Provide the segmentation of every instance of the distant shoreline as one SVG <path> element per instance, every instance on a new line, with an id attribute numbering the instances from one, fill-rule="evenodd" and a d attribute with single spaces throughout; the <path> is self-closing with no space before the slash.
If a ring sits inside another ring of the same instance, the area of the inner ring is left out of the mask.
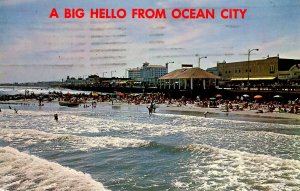
<path id="1" fill-rule="evenodd" d="M 207 117 L 212 118 L 218 118 L 218 116 L 225 116 L 235 120 L 235 116 L 243 117 L 243 119 L 252 118 L 252 121 L 256 119 L 260 122 L 262 119 L 266 119 L 273 120 L 271 119 L 281 120 L 279 119 L 286 120 L 290 120 L 294 121 L 298 124 L 300 124 L 300 114 L 286 113 L 270 112 L 260 113 L 256 113 L 255 110 L 232 111 L 226 112 L 221 111 L 220 108 L 205 108 L 199 107 L 192 105 L 182 106 L 178 107 L 174 105 L 157 104 L 157 113 L 163 112 L 164 113 L 171 112 L 175 112 L 179 114 L 185 114 L 187 115 L 194 114 L 198 116 L 204 117 L 204 113 L 207 112 Z M 0 101 L 0 104 L 7 105 L 7 104 L 18 105 L 34 105 L 38 106 L 38 101 L 34 99 L 34 100 L 29 99 L 27 100 L 16 100 L 4 101 Z M 122 102 L 118 102 L 114 104 L 114 106 L 129 107 L 142 107 L 146 108 L 148 104 L 141 104 L 139 105 L 129 104 Z M 97 105 L 102 105 L 107 106 L 111 105 L 111 102 L 98 102 Z M 58 104 L 58 101 L 53 101 L 49 104 Z M 44 104 L 48 104 L 45 101 Z M 88 104 L 92 104 L 89 101 Z"/>

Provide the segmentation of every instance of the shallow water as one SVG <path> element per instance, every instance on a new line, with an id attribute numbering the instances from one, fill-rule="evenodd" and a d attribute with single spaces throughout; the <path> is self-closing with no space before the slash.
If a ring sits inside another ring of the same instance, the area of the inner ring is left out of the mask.
<path id="1" fill-rule="evenodd" d="M 97 108 L 75 108 L 59 107 L 56 103 L 50 104 L 46 103 L 42 108 L 35 105 L 10 105 L 19 110 L 18 114 L 8 109 L 8 105 L 0 105 L 2 109 L 0 116 L 0 146 L 8 146 L 39 157 L 90 175 L 95 180 L 111 190 L 269 190 L 298 190 L 300 186 L 300 125 L 291 123 L 287 124 L 279 124 L 280 121 L 256 122 L 242 118 L 234 119 L 223 116 L 212 116 L 208 118 L 184 113 L 164 112 L 159 111 L 151 116 L 147 114 L 146 108 L 138 106 L 115 106 L 98 104 Z M 57 123 L 53 118 L 53 113 L 58 113 L 59 119 Z M 14 179 L 5 183 L 3 188 L 19 179 Z M 9 179 L 10 174 L 8 173 L 0 180 Z M 15 171 L 22 171 L 16 166 Z M 0 168 L 0 174 L 4 169 Z"/>

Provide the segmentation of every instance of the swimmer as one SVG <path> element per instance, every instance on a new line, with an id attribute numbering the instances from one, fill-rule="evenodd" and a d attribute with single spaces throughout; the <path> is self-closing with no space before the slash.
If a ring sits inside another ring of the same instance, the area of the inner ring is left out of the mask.
<path id="1" fill-rule="evenodd" d="M 58 121 L 58 114 L 54 114 L 54 117 L 55 121 Z"/>

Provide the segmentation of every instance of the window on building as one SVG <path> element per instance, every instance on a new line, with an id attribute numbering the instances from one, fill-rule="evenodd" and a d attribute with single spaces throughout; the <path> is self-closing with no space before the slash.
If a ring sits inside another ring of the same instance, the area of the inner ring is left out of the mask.
<path id="1" fill-rule="evenodd" d="M 275 67 L 276 66 L 272 65 L 270 67 L 270 73 L 275 73 Z"/>

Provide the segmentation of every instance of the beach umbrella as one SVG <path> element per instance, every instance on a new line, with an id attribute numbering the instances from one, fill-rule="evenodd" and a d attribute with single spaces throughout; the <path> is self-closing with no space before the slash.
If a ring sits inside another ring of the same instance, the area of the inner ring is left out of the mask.
<path id="1" fill-rule="evenodd" d="M 215 95 L 216 98 L 222 98 L 222 95 L 220 94 Z"/>
<path id="2" fill-rule="evenodd" d="M 255 98 L 253 99 L 260 99 L 264 96 L 259 95 L 257 95 L 253 97 Z"/>
<path id="3" fill-rule="evenodd" d="M 123 97 L 126 95 L 123 93 L 119 93 L 118 96 Z"/>
<path id="4" fill-rule="evenodd" d="M 209 98 L 210 101 L 215 101 L 217 99 L 214 97 Z"/>
<path id="5" fill-rule="evenodd" d="M 243 97 L 248 98 L 250 97 L 248 94 L 244 94 Z"/>
<path id="6" fill-rule="evenodd" d="M 277 95 L 273 96 L 273 98 L 276 98 L 279 99 L 283 97 L 280 95 Z"/>
<path id="7" fill-rule="evenodd" d="M 93 91 L 92 94 L 92 96 L 98 96 L 98 92 Z"/>
<path id="8" fill-rule="evenodd" d="M 72 96 L 72 94 L 68 92 L 68 93 L 65 94 L 65 96 Z"/>

